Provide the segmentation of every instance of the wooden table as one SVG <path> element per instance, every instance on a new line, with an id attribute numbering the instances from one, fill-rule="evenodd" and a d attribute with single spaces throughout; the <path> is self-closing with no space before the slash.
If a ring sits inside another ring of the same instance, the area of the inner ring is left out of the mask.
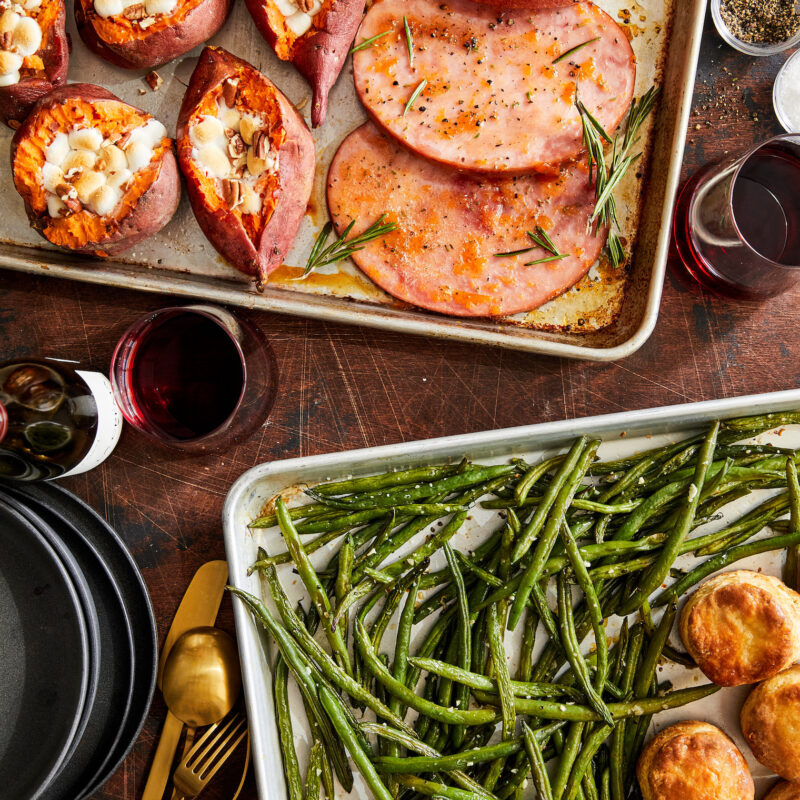
<path id="1" fill-rule="evenodd" d="M 237 475 L 258 462 L 530 423 L 797 387 L 800 376 L 800 329 L 795 327 L 797 292 L 761 304 L 723 301 L 687 288 L 669 272 L 657 331 L 637 354 L 618 364 L 588 364 L 268 314 L 252 314 L 272 341 L 282 377 L 272 417 L 250 442 L 216 458 L 187 458 L 159 448 L 127 428 L 115 453 L 99 470 L 63 483 L 99 509 L 129 544 L 148 583 L 162 640 L 184 589 L 196 568 L 206 560 L 224 557 L 220 519 L 224 496 Z M 5 272 L 0 283 L 0 358 L 39 353 L 76 359 L 105 371 L 115 343 L 127 326 L 143 313 L 170 303 L 168 298 Z M 784 58 L 756 59 L 737 54 L 720 40 L 708 19 L 684 168 L 685 174 L 715 158 L 781 132 L 771 108 L 772 81 Z M 158 697 L 141 737 L 121 769 L 96 797 L 103 800 L 134 800 L 140 796 L 165 709 Z M 230 799 L 239 776 L 233 766 L 203 796 Z M 225 601 L 220 624 L 231 626 L 230 603 Z M 257 794 L 251 777 L 242 798 L 253 800 Z"/>

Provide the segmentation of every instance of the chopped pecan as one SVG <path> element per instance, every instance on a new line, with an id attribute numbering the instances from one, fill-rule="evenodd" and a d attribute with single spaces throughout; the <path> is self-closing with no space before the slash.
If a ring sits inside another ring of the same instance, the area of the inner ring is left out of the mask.
<path id="1" fill-rule="evenodd" d="M 258 159 L 265 160 L 269 152 L 270 146 L 269 137 L 266 131 L 257 131 L 253 137 L 253 144 L 254 154 Z"/>
<path id="2" fill-rule="evenodd" d="M 163 80 L 157 72 L 153 70 L 146 75 L 144 79 L 150 88 L 154 91 L 158 91 L 163 84 Z"/>
<path id="3" fill-rule="evenodd" d="M 238 90 L 238 82 L 227 78 L 222 85 L 222 96 L 226 104 L 229 108 L 233 108 L 235 106 L 235 102 Z"/>
<path id="4" fill-rule="evenodd" d="M 231 158 L 235 159 L 245 153 L 246 153 L 247 147 L 242 138 L 239 134 L 235 134 L 228 140 L 228 152 Z"/>
<path id="5" fill-rule="evenodd" d="M 241 186 L 239 182 L 235 180 L 224 179 L 221 183 L 222 193 L 223 199 L 229 208 L 232 209 L 236 207 L 241 201 Z"/>
<path id="6" fill-rule="evenodd" d="M 147 16 L 146 8 L 144 3 L 137 3 L 127 7 L 123 12 L 123 16 L 127 19 L 136 21 L 145 19 Z"/>
<path id="7" fill-rule="evenodd" d="M 0 50 L 10 50 L 12 46 L 13 42 L 13 31 L 6 31 L 0 35 Z"/>
<path id="8" fill-rule="evenodd" d="M 62 197 L 62 201 L 68 210 L 74 213 L 78 213 L 82 211 L 83 207 L 81 203 L 77 198 L 69 197 Z"/>
<path id="9" fill-rule="evenodd" d="M 297 3 L 299 10 L 309 13 L 313 10 L 314 4 L 314 0 L 297 0 Z"/>

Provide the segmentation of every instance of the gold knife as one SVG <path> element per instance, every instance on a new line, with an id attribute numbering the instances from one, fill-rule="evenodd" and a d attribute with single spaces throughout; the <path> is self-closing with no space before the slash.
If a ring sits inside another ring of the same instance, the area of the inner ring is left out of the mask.
<path id="1" fill-rule="evenodd" d="M 181 601 L 165 640 L 159 660 L 157 678 L 157 686 L 161 688 L 164 664 L 175 641 L 186 631 L 197 627 L 214 625 L 228 578 L 227 561 L 217 560 L 206 563 L 197 570 Z M 141 800 L 162 800 L 183 727 L 183 723 L 168 711 Z"/>

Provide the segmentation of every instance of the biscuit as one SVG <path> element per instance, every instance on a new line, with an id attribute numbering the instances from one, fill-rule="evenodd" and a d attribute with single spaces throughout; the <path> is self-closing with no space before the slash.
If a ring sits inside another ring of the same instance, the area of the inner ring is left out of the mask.
<path id="1" fill-rule="evenodd" d="M 790 781 L 800 781 L 800 666 L 794 666 L 758 685 L 750 694 L 744 704 L 740 717 L 742 732 L 756 759 L 775 773 Z"/>
<path id="2" fill-rule="evenodd" d="M 775 675 L 800 659 L 800 596 L 776 578 L 743 569 L 717 575 L 699 587 L 684 605 L 680 621 L 680 634 L 686 648 L 706 676 L 720 686 L 734 686 L 759 682 Z"/>
<path id="3" fill-rule="evenodd" d="M 754 800 L 754 784 L 744 757 L 733 742 L 722 730 L 708 723 L 697 721 L 686 721 L 668 727 L 651 740 L 642 752 L 637 764 L 637 775 L 644 800 Z"/>

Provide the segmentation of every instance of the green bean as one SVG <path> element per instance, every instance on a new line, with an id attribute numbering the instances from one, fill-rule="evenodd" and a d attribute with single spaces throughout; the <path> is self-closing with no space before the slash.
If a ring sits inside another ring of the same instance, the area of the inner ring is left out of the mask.
<path id="1" fill-rule="evenodd" d="M 435 480 L 452 474 L 458 469 L 460 465 L 436 465 L 389 472 L 379 475 L 354 478 L 341 481 L 317 484 L 313 489 L 316 493 L 327 497 L 362 492 L 378 490 L 423 481 Z"/>
<path id="2" fill-rule="evenodd" d="M 593 460 L 600 443 L 599 440 L 593 440 L 580 450 L 574 468 L 560 490 L 553 504 L 530 562 L 525 571 L 513 601 L 508 620 L 508 630 L 514 630 L 527 602 L 534 583 L 538 582 L 545 563 L 549 557 L 557 538 L 562 516 L 568 507 L 576 490 Z M 515 557 L 519 549 L 517 545 Z"/>
<path id="3" fill-rule="evenodd" d="M 471 640 L 471 628 L 469 606 L 463 576 L 459 567 L 458 561 L 450 544 L 446 542 L 443 548 L 457 594 L 457 605 L 459 612 L 458 641 L 458 655 L 459 665 L 465 670 L 470 670 L 472 649 Z M 456 692 L 455 708 L 469 708 L 469 687 L 461 685 Z M 463 741 L 464 735 L 463 728 L 457 727 L 452 734 L 454 747 L 460 747 Z"/>
<path id="4" fill-rule="evenodd" d="M 624 514 L 632 512 L 641 504 L 641 500 L 635 500 L 614 504 L 609 504 L 582 498 L 574 498 L 570 504 L 571 508 L 603 514 Z M 503 509 L 512 510 L 516 508 L 524 508 L 538 506 L 542 501 L 543 497 L 530 497 L 522 504 L 518 504 L 513 500 L 502 499 L 486 501 L 481 504 L 483 508 L 492 509 Z"/>
<path id="5" fill-rule="evenodd" d="M 317 741 L 312 744 L 306 775 L 305 786 L 305 800 L 319 800 L 321 787 L 322 762 L 323 754 L 322 743 Z"/>
<path id="6" fill-rule="evenodd" d="M 565 653 L 586 698 L 590 706 L 599 713 L 602 719 L 609 725 L 613 722 L 611 715 L 597 688 L 591 683 L 588 667 L 581 651 L 574 620 L 571 597 L 565 573 L 558 574 L 559 634 Z M 599 677 L 598 684 L 601 690 L 605 682 L 605 674 Z M 587 596 L 585 600 L 588 609 L 590 604 Z M 589 612 L 590 620 L 593 614 L 590 608 Z"/>
<path id="7" fill-rule="evenodd" d="M 496 588 L 501 587 L 504 582 L 486 570 L 485 570 L 472 560 L 459 551 L 454 551 L 455 555 L 461 566 L 465 568 L 485 583 Z"/>
<path id="8" fill-rule="evenodd" d="M 376 583 L 381 583 L 392 582 L 392 579 L 377 572 L 374 576 L 370 576 L 368 580 L 361 581 L 359 584 L 351 588 L 346 595 L 339 603 L 333 614 L 331 625 L 335 630 L 338 626 L 340 621 L 345 618 L 349 609 L 373 591 L 375 587 Z M 378 575 L 386 578 L 386 582 L 378 579 Z"/>
<path id="9" fill-rule="evenodd" d="M 586 722 L 573 722 L 568 730 L 552 782 L 553 797 L 559 800 L 563 794 L 575 761 L 579 753 Z"/>
<path id="10" fill-rule="evenodd" d="M 326 797 L 330 800 L 335 800 L 335 795 L 333 775 L 330 757 L 328 755 L 322 730 L 317 721 L 310 706 L 303 696 L 303 702 L 309 727 L 311 732 L 312 742 L 320 742 L 322 746 L 321 771 L 321 777 Z"/>
<path id="11" fill-rule="evenodd" d="M 529 681 L 533 667 L 532 657 L 536 641 L 536 635 L 539 619 L 529 608 L 524 624 L 522 640 L 520 644 L 519 657 L 516 676 L 517 681 Z"/>
<path id="12" fill-rule="evenodd" d="M 535 466 L 528 469 L 516 486 L 514 495 L 517 507 L 523 505 L 530 490 L 544 475 L 563 461 L 564 456 L 556 456 L 545 460 Z"/>
<path id="13" fill-rule="evenodd" d="M 578 584 L 583 593 L 594 633 L 597 658 L 597 673 L 596 682 L 594 687 L 600 697 L 608 675 L 608 646 L 605 633 L 603 612 L 593 583 L 588 571 L 585 561 L 566 521 L 562 520 L 559 530 L 559 535 L 565 549 Z"/>
<path id="14" fill-rule="evenodd" d="M 437 721 L 449 724 L 479 725 L 494 722 L 498 719 L 498 713 L 489 709 L 459 709 L 447 708 L 420 698 L 404 684 L 395 680 L 391 673 L 384 669 L 371 646 L 366 632 L 360 621 L 355 621 L 355 637 L 356 645 L 363 660 L 372 673 L 385 688 L 394 696 L 402 700 L 404 704 Z"/>
<path id="15" fill-rule="evenodd" d="M 408 665 L 414 608 L 419 588 L 420 577 L 418 575 L 414 582 L 409 588 L 405 603 L 399 619 L 396 641 L 393 668 L 394 677 L 401 682 L 405 682 L 408 672 Z M 393 697 L 388 707 L 401 717 L 404 712 L 404 705 Z"/>
<path id="16" fill-rule="evenodd" d="M 612 703 L 606 704 L 613 719 L 624 719 L 654 714 L 669 709 L 680 707 L 704 698 L 715 693 L 721 688 L 712 684 L 707 684 L 702 686 L 673 691 L 658 697 L 650 697 L 638 700 Z M 603 721 L 601 716 L 591 708 L 583 705 L 517 697 L 515 701 L 516 713 L 544 719 L 589 722 Z M 483 704 L 499 706 L 499 697 L 477 689 L 474 693 L 477 700 Z"/>
<path id="17" fill-rule="evenodd" d="M 368 692 L 336 663 L 322 648 L 297 617 L 279 583 L 274 568 L 265 571 L 272 596 L 284 623 L 295 636 L 301 649 L 318 667 L 327 680 L 397 727 L 408 732 L 413 730 L 384 704 Z M 248 593 L 231 587 L 232 592 L 243 599 L 255 612 L 259 620 L 269 627 L 271 633 L 274 628 L 280 628 L 264 604 Z"/>
<path id="18" fill-rule="evenodd" d="M 292 520 L 305 519 L 310 519 L 324 517 L 328 518 L 340 515 L 336 511 L 325 505 L 320 503 L 312 503 L 305 505 L 299 506 L 289 509 L 289 513 Z M 247 527 L 251 529 L 267 529 L 277 525 L 277 514 L 273 512 L 268 514 L 263 515 L 248 523 Z"/>
<path id="19" fill-rule="evenodd" d="M 690 530 L 713 456 L 719 429 L 719 422 L 715 422 L 711 427 L 700 450 L 693 478 L 684 508 L 679 521 L 660 551 L 653 566 L 649 568 L 631 597 L 624 600 L 616 613 L 623 615 L 629 613 L 641 605 L 664 580 Z"/>
<path id="20" fill-rule="evenodd" d="M 274 618 L 267 608 L 257 597 L 235 587 L 227 586 L 228 590 L 246 605 L 259 623 L 268 631 L 295 678 L 302 694 L 312 711 L 323 732 L 339 782 L 348 792 L 352 787 L 352 774 L 341 750 L 341 745 L 335 736 L 330 722 L 319 701 L 316 685 L 312 676 L 312 662 L 298 646 L 292 637 Z"/>
<path id="21" fill-rule="evenodd" d="M 273 672 L 273 691 L 276 719 L 279 734 L 278 738 L 284 767 L 284 776 L 289 800 L 303 800 L 303 787 L 298 760 L 294 745 L 294 738 L 288 694 L 288 678 L 289 668 L 280 651 L 276 657 Z"/>
<path id="22" fill-rule="evenodd" d="M 579 459 L 587 444 L 587 437 L 582 437 L 574 442 L 570 450 L 563 460 L 558 470 L 540 503 L 533 517 L 521 532 L 516 545 L 512 554 L 512 563 L 518 562 L 528 551 L 542 529 L 550 511 L 565 484 L 572 474 Z"/>
<path id="23" fill-rule="evenodd" d="M 436 782 L 427 780 L 411 775 L 397 775 L 398 782 L 424 795 L 432 797 L 442 797 L 451 800 L 474 800 L 475 796 L 474 793 Z"/>
<path id="24" fill-rule="evenodd" d="M 367 755 L 362 748 L 358 738 L 351 727 L 345 714 L 343 705 L 339 697 L 322 684 L 319 688 L 319 699 L 336 731 L 376 800 L 394 800 L 393 796 L 386 788 Z"/>
<path id="25" fill-rule="evenodd" d="M 523 723 L 523 732 L 525 749 L 530 763 L 534 784 L 539 796 L 543 800 L 553 800 L 553 793 L 546 767 L 541 747 L 534 733 L 526 723 Z"/>
<path id="26" fill-rule="evenodd" d="M 339 664 L 350 675 L 352 670 L 347 647 L 339 631 L 332 626 L 330 601 L 307 555 L 282 498 L 277 498 L 276 511 L 281 531 L 298 573 L 321 619 L 321 623 L 327 639 Z"/>
<path id="27" fill-rule="evenodd" d="M 569 779 L 562 796 L 564 800 L 572 800 L 576 797 L 581 782 L 590 766 L 592 760 L 599 749 L 611 733 L 614 726 L 605 725 L 597 726 L 587 738 L 577 758 L 569 775 Z"/>
<path id="28" fill-rule="evenodd" d="M 663 605 L 673 596 L 680 596 L 693 586 L 712 573 L 740 560 L 762 553 L 794 546 L 800 544 L 800 532 L 766 538 L 734 547 L 711 558 L 694 568 L 671 586 L 664 590 L 656 599 L 652 605 L 657 606 Z"/>
<path id="29" fill-rule="evenodd" d="M 503 628 L 498 607 L 495 603 L 488 608 L 487 616 L 489 647 L 497 683 L 497 688 L 501 702 L 502 720 L 502 734 L 504 739 L 511 738 L 514 734 L 516 719 L 511 681 L 503 638 Z"/>
<path id="30" fill-rule="evenodd" d="M 797 468 L 792 459 L 788 458 L 786 463 L 787 481 L 790 500 L 790 533 L 800 532 L 800 485 Z M 784 582 L 791 588 L 796 591 L 800 590 L 800 550 L 798 546 L 788 547 L 783 574 Z"/>
<path id="31" fill-rule="evenodd" d="M 298 534 L 303 535 L 315 533 L 328 533 L 334 531 L 339 531 L 341 535 L 355 526 L 371 522 L 377 519 L 385 518 L 393 512 L 398 516 L 435 516 L 436 518 L 450 514 L 462 507 L 451 504 L 441 503 L 397 505 L 391 509 L 374 507 L 366 510 L 358 510 L 335 518 L 315 520 L 296 526 Z"/>
<path id="32" fill-rule="evenodd" d="M 755 435 L 755 431 L 762 432 L 786 425 L 800 423 L 800 412 L 794 411 L 786 411 L 729 419 L 722 422 L 723 430 L 732 431 L 738 434 L 743 434 L 740 438 Z"/>

